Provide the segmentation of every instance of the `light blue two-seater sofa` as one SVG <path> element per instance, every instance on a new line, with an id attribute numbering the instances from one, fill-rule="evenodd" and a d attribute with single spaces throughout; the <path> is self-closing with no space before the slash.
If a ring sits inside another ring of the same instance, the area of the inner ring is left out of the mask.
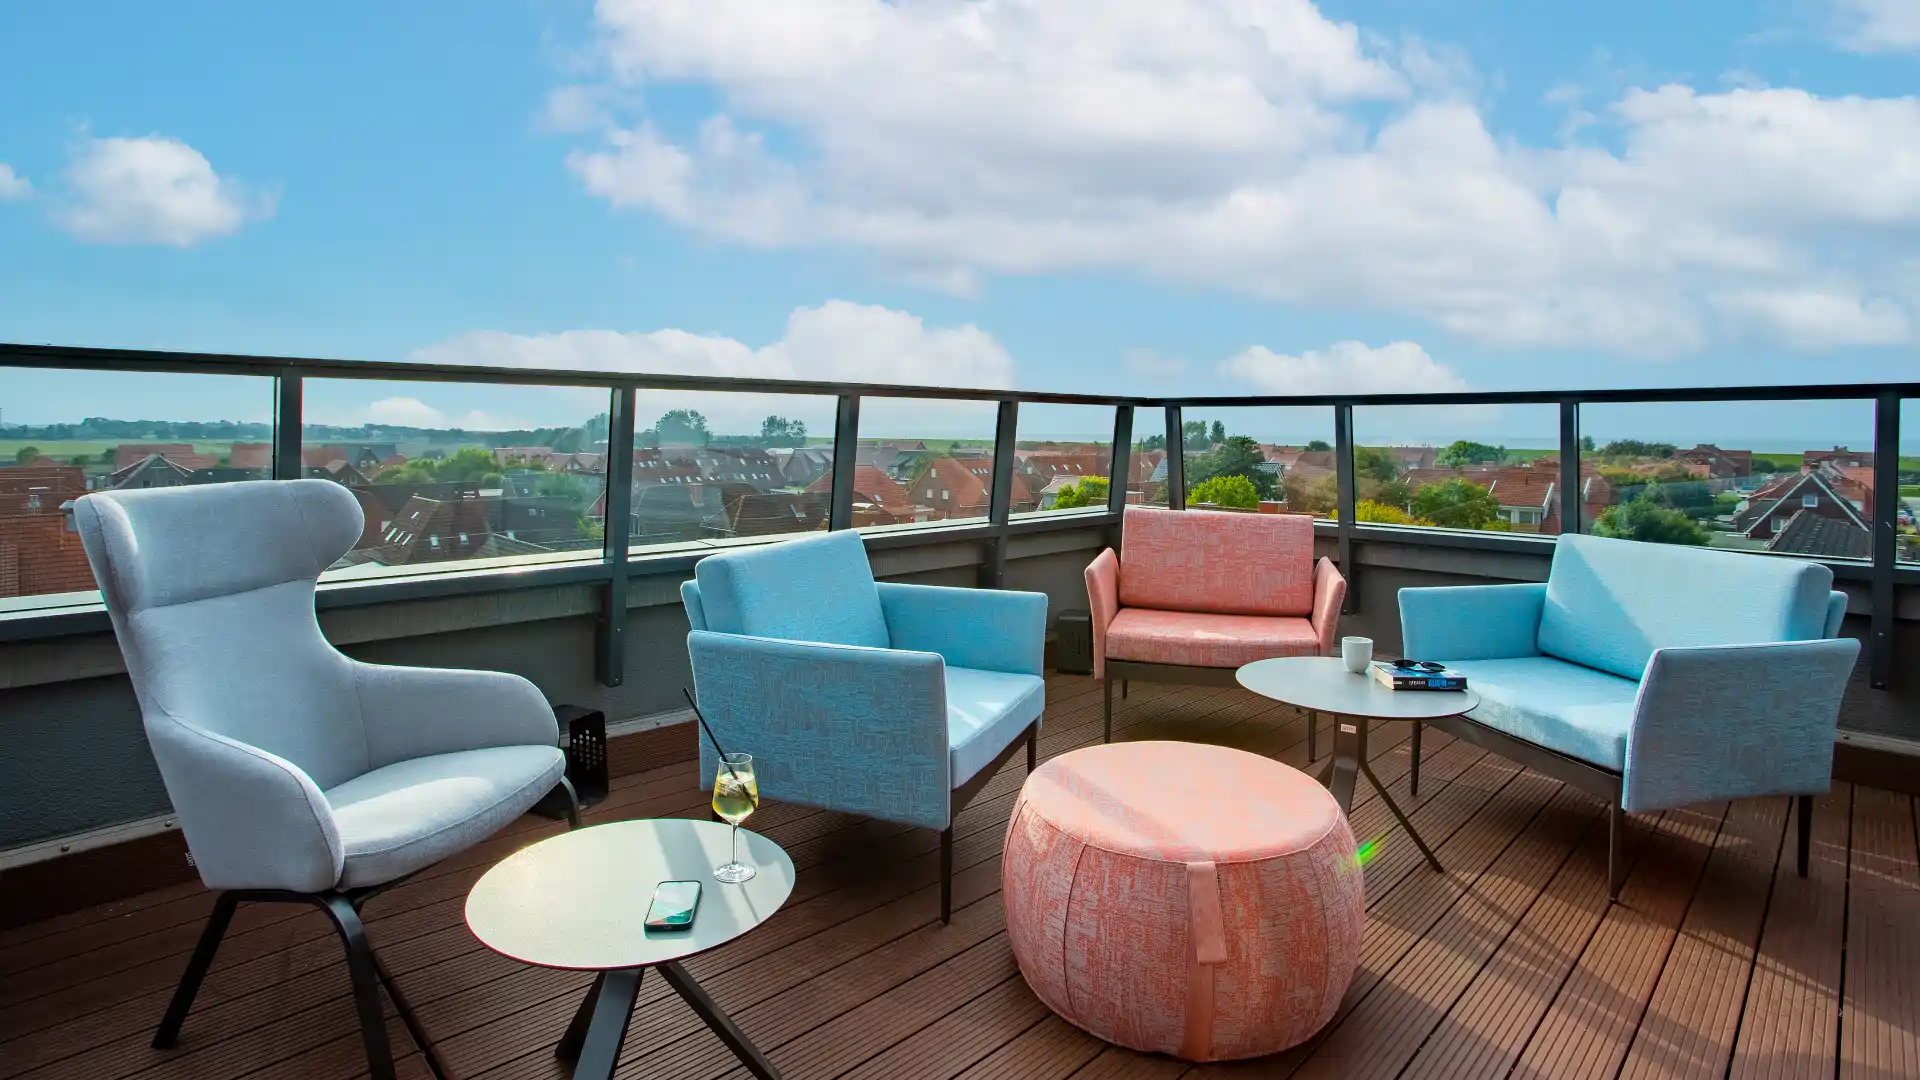
<path id="1" fill-rule="evenodd" d="M 1470 714 L 1432 725 L 1611 800 L 1609 896 L 1617 900 L 1625 874 L 1624 813 L 1654 811 L 1708 801 L 1767 795 L 1798 795 L 1799 872 L 1806 875 L 1813 795 L 1829 790 L 1839 707 L 1860 645 L 1837 636 L 1846 603 L 1825 566 L 1800 560 L 1562 534 L 1547 583 L 1404 589 L 1398 593 L 1405 657 L 1443 662 L 1464 672 L 1481 702 Z"/>
<path id="2" fill-rule="evenodd" d="M 700 561 L 681 591 L 691 628 L 688 644 L 698 706 L 727 752 L 752 754 L 760 792 L 769 798 L 941 830 L 942 920 L 951 920 L 952 818 L 1024 743 L 1032 769 L 1045 699 L 1044 661 L 1047 597 L 1039 593 L 875 582 L 860 535 L 848 531 L 715 554 Z M 709 783 L 718 765 L 714 747 L 703 734 L 700 763 Z"/>

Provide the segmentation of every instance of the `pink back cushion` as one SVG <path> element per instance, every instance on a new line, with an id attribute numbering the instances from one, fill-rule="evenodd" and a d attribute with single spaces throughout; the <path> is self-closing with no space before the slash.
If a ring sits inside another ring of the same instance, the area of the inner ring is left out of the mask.
<path id="1" fill-rule="evenodd" d="M 1313 601 L 1313 520 L 1305 515 L 1244 514 L 1213 511 L 1178 511 L 1128 506 L 1123 521 L 1119 598 L 1122 606 L 1241 615 L 1309 616 Z"/>

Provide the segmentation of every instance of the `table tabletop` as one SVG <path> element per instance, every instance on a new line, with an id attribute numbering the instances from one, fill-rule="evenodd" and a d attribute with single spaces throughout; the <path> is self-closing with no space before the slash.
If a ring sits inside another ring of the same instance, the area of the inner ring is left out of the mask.
<path id="1" fill-rule="evenodd" d="M 658 964 L 685 958 L 730 941 L 766 920 L 788 899 L 794 885 L 794 867 L 788 855 L 773 841 L 743 828 L 739 833 L 740 858 L 758 869 L 755 877 L 739 885 L 715 881 L 712 869 L 729 859 L 730 827 L 720 823 L 687 819 L 646 819 L 613 822 L 563 833 L 526 847 L 493 866 L 474 886 L 464 907 L 468 927 L 484 945 L 504 955 L 537 966 L 581 970 L 611 970 Z M 687 930 L 653 931 L 643 926 L 656 886 L 671 879 L 700 881 L 701 895 L 693 926 Z"/>
<path id="2" fill-rule="evenodd" d="M 1398 720 L 1424 720 L 1456 716 L 1475 708 L 1480 702 L 1474 691 L 1393 690 L 1375 681 L 1368 672 L 1350 673 L 1340 657 L 1287 657 L 1256 661 L 1237 669 L 1236 680 L 1247 690 L 1268 698 L 1305 709 L 1367 719 Z"/>

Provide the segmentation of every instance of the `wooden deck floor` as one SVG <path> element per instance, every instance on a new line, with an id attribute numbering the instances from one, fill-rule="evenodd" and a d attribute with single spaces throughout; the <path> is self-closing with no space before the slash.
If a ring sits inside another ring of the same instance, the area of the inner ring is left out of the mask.
<path id="1" fill-rule="evenodd" d="M 1697 807 L 1639 821 L 1631 877 L 1620 905 L 1604 902 L 1604 824 L 1599 803 L 1464 744 L 1428 737 L 1419 799 L 1406 795 L 1404 725 L 1377 734 L 1375 765 L 1449 868 L 1434 874 L 1366 790 L 1352 813 L 1357 836 L 1381 838 L 1366 877 L 1369 917 L 1361 966 L 1337 1018 L 1307 1045 L 1262 1061 L 1200 1067 L 1108 1047 L 1049 1014 L 1020 980 L 1007 945 L 999 893 L 1001 836 L 1024 770 L 1017 758 L 958 820 L 956 918 L 939 926 L 934 833 L 771 804 L 751 823 L 789 849 L 801 873 L 791 903 L 756 932 L 687 966 L 793 1080 L 965 1077 L 1190 1080 L 1238 1077 L 1920 1077 L 1920 874 L 1912 798 L 1841 786 L 1819 803 L 1812 877 L 1794 875 L 1787 799 Z M 364 1074 L 343 962 L 319 915 L 280 907 L 243 908 L 175 1051 L 158 1053 L 146 1044 L 211 902 L 203 891 L 182 887 L 0 933 L 0 1078 L 348 1078 Z M 467 856 L 432 869 L 369 904 L 370 935 L 416 1010 L 449 1077 L 506 1080 L 560 1077 L 551 1049 L 588 980 L 515 964 L 481 949 L 460 923 L 463 894 L 490 862 L 557 827 L 533 818 Z M 1123 737 L 1213 740 L 1305 764 L 1303 716 L 1233 689 L 1140 686 L 1119 712 Z M 704 1080 L 745 1075 L 663 982 L 648 979 L 624 1050 L 622 1077 Z M 700 814 L 704 805 L 690 763 L 622 779 L 592 818 Z M 1054 677 L 1042 753 L 1053 755 L 1100 738 L 1099 694 L 1091 679 Z M 432 1074 L 417 1049 L 403 1061 L 403 1076 Z M 413 1046 L 394 1018 L 396 1045 Z"/>

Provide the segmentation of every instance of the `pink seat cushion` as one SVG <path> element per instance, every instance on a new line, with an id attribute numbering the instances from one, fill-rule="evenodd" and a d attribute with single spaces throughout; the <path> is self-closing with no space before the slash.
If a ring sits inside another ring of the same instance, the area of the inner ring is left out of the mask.
<path id="1" fill-rule="evenodd" d="M 1176 511 L 1134 506 L 1126 509 L 1123 524 L 1119 602 L 1121 606 L 1246 615 L 1308 616 L 1313 606 L 1313 519 L 1298 515 L 1243 514 L 1212 511 Z"/>
<path id="2" fill-rule="evenodd" d="M 1236 668 L 1257 660 L 1277 657 L 1318 655 L 1322 647 L 1313 625 L 1305 618 L 1216 614 L 1128 608 L 1120 610 L 1109 624 L 1104 638 L 1107 659 L 1202 667 Z"/>
<path id="3" fill-rule="evenodd" d="M 1351 832 L 1332 795 L 1308 776 L 1268 759 L 1227 748 L 1171 742 L 1136 742 L 1092 747 L 1054 758 L 1028 778 L 1010 822 L 1002 867 L 1009 937 L 1019 966 L 1037 995 L 1061 1016 L 1101 1038 L 1130 1048 L 1201 1061 L 1271 1054 L 1303 1041 L 1332 1018 L 1357 964 L 1364 919 L 1363 880 Z"/>

